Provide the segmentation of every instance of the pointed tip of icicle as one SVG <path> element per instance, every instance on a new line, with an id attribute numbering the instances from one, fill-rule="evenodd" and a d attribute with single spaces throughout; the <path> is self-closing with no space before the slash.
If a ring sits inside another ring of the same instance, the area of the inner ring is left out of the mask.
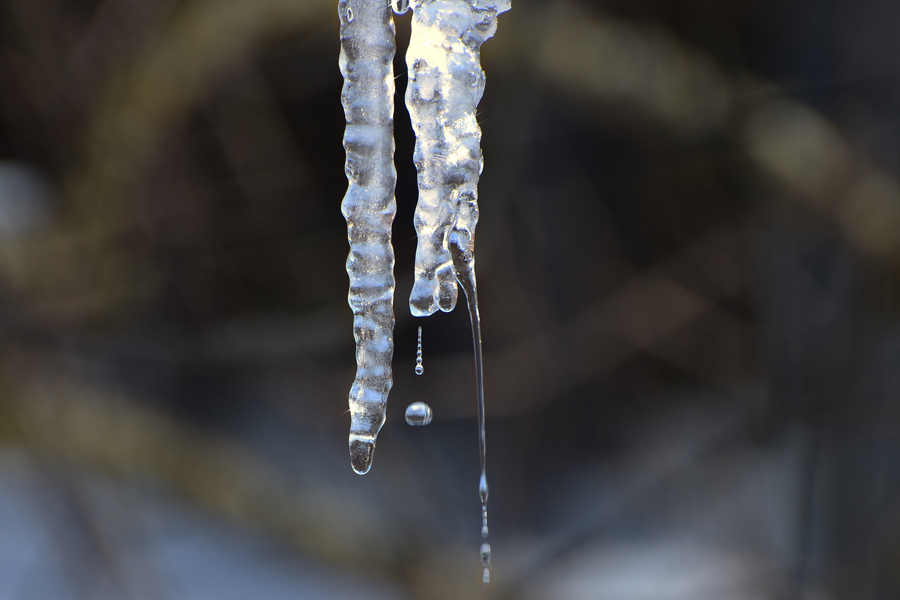
<path id="1" fill-rule="evenodd" d="M 351 434 L 349 447 L 350 451 L 351 466 L 356 474 L 363 475 L 369 472 L 372 464 L 375 446 L 374 441 L 363 439 Z"/>

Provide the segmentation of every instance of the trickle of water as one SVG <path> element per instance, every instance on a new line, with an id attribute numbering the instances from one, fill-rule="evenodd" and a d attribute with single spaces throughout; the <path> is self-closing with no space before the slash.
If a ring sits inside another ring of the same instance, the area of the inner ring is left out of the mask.
<path id="1" fill-rule="evenodd" d="M 457 279 L 466 296 L 472 330 L 474 351 L 479 439 L 481 470 L 479 485 L 479 492 L 482 508 L 482 535 L 485 539 L 488 535 L 487 504 L 489 492 L 486 474 L 486 448 L 482 345 L 476 283 L 474 265 L 474 256 L 470 237 L 466 240 L 462 232 L 455 231 L 451 234 L 449 247 Z M 489 583 L 489 570 L 485 568 L 485 583 Z"/>
<path id="2" fill-rule="evenodd" d="M 491 551 L 490 544 L 484 542 L 481 546 L 481 559 L 483 567 L 483 582 L 486 586 L 490 581 L 491 557 Z"/>
<path id="3" fill-rule="evenodd" d="M 489 493 L 488 487 L 486 479 L 486 475 L 483 468 L 479 484 L 479 493 L 482 504 L 482 528 L 481 532 L 483 538 L 487 538 L 489 533 L 487 518 L 487 501 Z"/>
<path id="4" fill-rule="evenodd" d="M 424 369 L 422 355 L 422 328 L 420 325 L 418 328 L 418 335 L 417 350 L 415 371 L 416 375 L 421 375 L 424 373 Z"/>
<path id="5" fill-rule="evenodd" d="M 409 10 L 410 6 L 409 0 L 391 0 L 391 5 L 394 12 L 399 15 L 404 14 Z"/>
<path id="6" fill-rule="evenodd" d="M 426 426 L 432 421 L 433 415 L 431 407 L 427 404 L 423 402 L 414 402 L 407 407 L 405 414 L 405 419 L 408 425 L 413 426 Z"/>

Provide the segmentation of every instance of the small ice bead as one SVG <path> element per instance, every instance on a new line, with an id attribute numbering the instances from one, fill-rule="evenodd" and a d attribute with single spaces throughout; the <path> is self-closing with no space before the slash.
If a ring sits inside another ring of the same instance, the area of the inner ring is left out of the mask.
<path id="1" fill-rule="evenodd" d="M 432 420 L 433 414 L 430 406 L 423 402 L 415 402 L 408 406 L 405 413 L 405 419 L 408 425 L 413 426 L 427 426 Z"/>
<path id="2" fill-rule="evenodd" d="M 405 13 L 409 10 L 410 4 L 409 0 L 392 0 L 391 3 L 393 11 L 397 14 L 401 15 Z"/>

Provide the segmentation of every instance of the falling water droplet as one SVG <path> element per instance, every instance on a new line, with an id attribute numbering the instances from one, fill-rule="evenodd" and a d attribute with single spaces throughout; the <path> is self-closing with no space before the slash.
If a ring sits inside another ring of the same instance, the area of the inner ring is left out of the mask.
<path id="1" fill-rule="evenodd" d="M 418 335 L 417 350 L 415 371 L 416 375 L 421 375 L 424 373 L 424 369 L 422 355 L 422 328 L 420 325 L 418 328 Z"/>
<path id="2" fill-rule="evenodd" d="M 490 583 L 491 555 L 491 551 L 490 544 L 484 542 L 481 546 L 481 558 L 483 569 L 483 583 L 486 585 Z"/>
<path id="3" fill-rule="evenodd" d="M 427 404 L 423 402 L 415 402 L 408 406 L 405 413 L 405 419 L 408 425 L 415 426 L 426 426 L 432 421 L 433 415 L 431 407 Z"/>
<path id="4" fill-rule="evenodd" d="M 396 14 L 404 14 L 409 10 L 410 4 L 409 0 L 392 0 L 391 3 L 393 10 Z"/>

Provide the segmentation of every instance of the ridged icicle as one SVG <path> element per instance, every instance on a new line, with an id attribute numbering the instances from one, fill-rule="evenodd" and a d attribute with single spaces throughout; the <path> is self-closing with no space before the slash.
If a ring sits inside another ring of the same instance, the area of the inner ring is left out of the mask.
<path id="1" fill-rule="evenodd" d="M 339 62 L 344 81 L 342 100 L 347 124 L 344 137 L 348 189 L 342 203 L 342 212 L 347 221 L 350 252 L 346 265 L 350 281 L 349 303 L 353 311 L 356 346 L 357 374 L 349 395 L 351 421 L 349 441 L 352 468 L 359 474 L 367 473 L 371 466 L 377 435 L 384 422 L 387 397 L 392 386 L 391 363 L 393 352 L 393 333 L 394 255 L 391 243 L 391 230 L 396 210 L 393 124 L 394 96 L 395 91 L 392 61 L 395 53 L 395 34 L 390 2 L 386 0 L 341 0 L 339 6 L 341 50 Z"/>
<path id="2" fill-rule="evenodd" d="M 416 135 L 415 162 L 418 172 L 419 197 L 414 219 L 418 240 L 415 265 L 415 281 L 410 300 L 410 309 L 414 316 L 427 316 L 439 310 L 450 311 L 455 307 L 458 294 L 456 276 L 450 251 L 451 235 L 467 256 L 474 258 L 474 231 L 478 219 L 477 186 L 483 163 L 480 146 L 481 130 L 476 119 L 476 107 L 483 94 L 485 79 L 480 63 L 480 46 L 496 32 L 497 14 L 510 9 L 510 0 L 414 0 L 411 37 L 406 58 L 409 78 L 406 101 Z"/>

